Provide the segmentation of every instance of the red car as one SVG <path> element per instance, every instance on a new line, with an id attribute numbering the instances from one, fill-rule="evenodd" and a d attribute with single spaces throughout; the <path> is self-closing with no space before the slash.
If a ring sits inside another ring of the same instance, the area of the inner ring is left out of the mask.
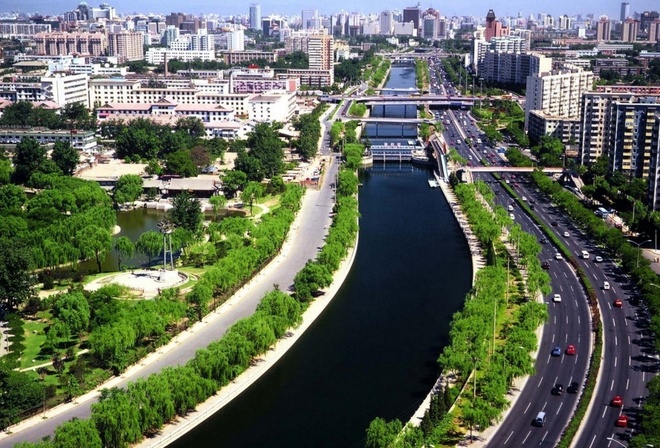
<path id="1" fill-rule="evenodd" d="M 616 419 L 615 426 L 618 427 L 626 428 L 628 424 L 628 418 L 626 415 L 622 414 Z"/>
<path id="2" fill-rule="evenodd" d="M 613 303 L 613 306 L 617 308 L 622 308 L 623 304 L 622 300 L 620 299 L 615 299 Z"/>
<path id="3" fill-rule="evenodd" d="M 612 407 L 622 407 L 623 405 L 623 400 L 621 396 L 620 396 L 617 395 L 613 397 L 610 403 Z"/>
<path id="4" fill-rule="evenodd" d="M 569 355 L 574 356 L 576 353 L 576 348 L 575 346 L 571 344 L 570 346 L 569 344 L 566 350 L 566 355 Z"/>

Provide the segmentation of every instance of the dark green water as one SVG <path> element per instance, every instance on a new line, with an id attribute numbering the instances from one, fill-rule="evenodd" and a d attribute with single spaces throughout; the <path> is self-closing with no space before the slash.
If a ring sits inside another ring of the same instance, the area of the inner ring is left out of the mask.
<path id="1" fill-rule="evenodd" d="M 375 167 L 362 174 L 360 194 L 360 238 L 358 251 L 352 270 L 343 286 L 327 309 L 286 355 L 250 388 L 204 423 L 171 446 L 203 448 L 208 447 L 358 447 L 364 445 L 364 434 L 369 422 L 376 417 L 408 419 L 433 385 L 438 373 L 436 359 L 448 339 L 449 325 L 453 313 L 461 308 L 465 294 L 469 290 L 472 273 L 469 250 L 441 192 L 427 185 L 428 172 L 406 164 Z"/>

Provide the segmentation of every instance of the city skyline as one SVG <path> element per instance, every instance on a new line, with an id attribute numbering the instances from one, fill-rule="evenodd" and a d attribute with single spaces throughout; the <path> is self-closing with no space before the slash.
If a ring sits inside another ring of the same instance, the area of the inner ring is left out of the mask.
<path id="1" fill-rule="evenodd" d="M 420 2 L 421 9 L 436 8 L 445 16 L 485 16 L 489 9 L 493 9 L 497 17 L 514 17 L 521 13 L 523 17 L 540 13 L 546 13 L 556 16 L 562 15 L 593 14 L 597 17 L 605 15 L 614 20 L 619 20 L 621 1 L 586 0 L 572 4 L 547 0 L 542 0 L 531 5 L 527 0 L 510 0 L 506 2 L 498 2 L 491 0 L 476 0 L 467 4 L 457 2 L 440 5 L 439 2 Z M 158 0 L 142 0 L 137 2 L 125 0 L 113 0 L 106 3 L 115 8 L 118 13 L 123 14 L 141 13 L 166 14 L 173 12 L 182 12 L 194 14 L 217 14 L 223 16 L 237 15 L 248 16 L 250 3 L 236 4 L 224 6 L 209 0 L 202 0 L 194 2 L 169 2 L 165 5 Z M 415 0 L 408 2 L 397 0 L 392 0 L 376 5 L 367 2 L 359 6 L 349 0 L 340 0 L 327 7 L 318 10 L 320 15 L 327 15 L 341 11 L 365 13 L 378 13 L 383 10 L 403 9 L 418 4 Z M 26 0 L 13 5 L 9 4 L 0 13 L 8 13 L 12 11 L 19 11 L 25 13 L 38 13 L 46 15 L 56 15 L 75 9 L 80 2 L 73 0 L 55 0 L 45 3 L 40 0 Z M 314 4 L 305 1 L 291 0 L 268 0 L 260 2 L 262 16 L 273 14 L 294 15 L 299 16 L 302 10 L 313 8 Z M 630 5 L 630 14 L 660 9 L 657 0 L 631 0 Z M 103 0 L 86 2 L 91 6 L 98 6 Z"/>

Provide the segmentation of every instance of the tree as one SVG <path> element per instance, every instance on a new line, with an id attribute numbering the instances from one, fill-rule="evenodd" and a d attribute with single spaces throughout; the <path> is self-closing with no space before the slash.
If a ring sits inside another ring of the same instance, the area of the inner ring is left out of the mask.
<path id="1" fill-rule="evenodd" d="M 114 239 L 113 243 L 113 247 L 117 253 L 118 267 L 118 271 L 121 271 L 122 258 L 132 258 L 136 249 L 134 244 L 132 242 L 128 237 L 123 236 Z"/>
<path id="2" fill-rule="evenodd" d="M 62 141 L 58 141 L 54 144 L 51 156 L 52 160 L 62 172 L 64 174 L 69 176 L 73 175 L 79 161 L 79 154 L 78 150 L 72 147 L 69 142 Z"/>
<path id="3" fill-rule="evenodd" d="M 92 419 L 101 438 L 104 447 L 115 448 L 122 448 L 127 446 L 140 440 L 142 436 L 139 421 L 139 409 L 131 403 L 126 392 L 117 388 L 103 389 L 98 402 L 92 405 Z"/>
<path id="4" fill-rule="evenodd" d="M 2 159 L 0 162 L 0 185 L 5 185 L 9 183 L 11 179 L 11 176 L 13 171 L 11 161 L 7 159 Z"/>
<path id="5" fill-rule="evenodd" d="M 192 139 L 197 140 L 206 137 L 206 130 L 203 121 L 196 117 L 185 117 L 178 119 L 175 126 L 175 130 L 181 130 L 186 132 L 190 135 Z"/>
<path id="6" fill-rule="evenodd" d="M 66 324 L 72 334 L 81 335 L 88 331 L 91 313 L 88 301 L 81 292 L 73 292 L 59 295 L 56 301 L 54 301 L 52 309 L 54 317 Z"/>
<path id="7" fill-rule="evenodd" d="M 143 180 L 140 176 L 133 174 L 129 174 L 120 176 L 113 190 L 113 197 L 115 204 L 121 204 L 136 201 L 142 194 Z"/>
<path id="8" fill-rule="evenodd" d="M 3 304 L 6 310 L 15 310 L 20 305 L 26 302 L 34 293 L 32 288 L 33 282 L 30 272 L 31 264 L 31 259 L 29 249 L 22 241 L 16 238 L 11 239 L 0 238 L 0 304 Z"/>
<path id="9" fill-rule="evenodd" d="M 102 272 L 102 262 L 106 255 L 112 249 L 112 237 L 110 231 L 104 228 L 93 225 L 89 225 L 76 233 L 76 246 L 80 252 L 81 256 L 86 259 L 94 257 L 98 268 L 98 272 Z"/>
<path id="10" fill-rule="evenodd" d="M 220 194 L 212 196 L 209 200 L 209 201 L 213 207 L 214 217 L 217 221 L 218 213 L 221 209 L 223 209 L 227 202 L 227 198 L 223 195 L 221 194 Z"/>
<path id="11" fill-rule="evenodd" d="M 251 181 L 247 184 L 241 195 L 241 199 L 249 204 L 250 210 L 251 215 L 253 211 L 253 204 L 256 200 L 260 199 L 263 195 L 264 190 L 262 185 L 258 182 Z"/>
<path id="12" fill-rule="evenodd" d="M 14 167 L 13 182 L 19 184 L 25 184 L 32 174 L 37 171 L 39 167 L 46 159 L 46 149 L 40 145 L 34 138 L 23 138 L 20 143 L 16 145 L 15 151 L 12 160 Z"/>
<path id="13" fill-rule="evenodd" d="M 375 418 L 370 424 L 366 432 L 366 442 L 365 444 L 367 448 L 388 448 L 393 444 L 402 429 L 402 424 L 398 419 L 388 423 L 383 418 Z"/>
<path id="14" fill-rule="evenodd" d="M 141 234 L 135 245 L 137 251 L 147 256 L 149 268 L 151 266 L 152 258 L 159 255 L 163 249 L 163 237 L 160 233 L 153 231 L 148 231 Z"/>
<path id="15" fill-rule="evenodd" d="M 239 170 L 233 170 L 225 173 L 221 180 L 223 184 L 223 191 L 227 197 L 233 198 L 238 191 L 244 188 L 244 187 L 247 182 L 247 175 L 243 172 Z"/>
<path id="16" fill-rule="evenodd" d="M 2 406 L 0 406 L 0 425 L 6 427 L 13 423 L 15 423 L 23 412 L 36 407 L 42 405 L 44 394 L 44 385 L 34 379 L 28 374 L 11 370 L 0 370 L 0 390 L 3 391 L 2 396 Z"/>
<path id="17" fill-rule="evenodd" d="M 26 197 L 25 193 L 21 187 L 14 185 L 5 185 L 0 187 L 0 210 L 5 215 L 9 214 L 8 212 L 16 213 L 22 208 L 26 201 Z"/>
<path id="18" fill-rule="evenodd" d="M 98 432 L 92 420 L 82 420 L 75 417 L 56 428 L 53 444 L 55 448 L 78 448 L 83 446 L 89 448 L 102 448 L 102 442 Z"/>
<path id="19" fill-rule="evenodd" d="M 182 192 L 175 197 L 172 202 L 173 208 L 169 211 L 168 216 L 173 224 L 194 233 L 198 231 L 202 222 L 203 217 L 201 209 L 201 204 L 199 200 L 192 196 L 187 192 Z"/>
<path id="20" fill-rule="evenodd" d="M 165 167 L 166 172 L 186 177 L 194 177 L 198 175 L 199 171 L 193 159 L 189 150 L 178 150 L 168 155 L 166 160 Z"/>

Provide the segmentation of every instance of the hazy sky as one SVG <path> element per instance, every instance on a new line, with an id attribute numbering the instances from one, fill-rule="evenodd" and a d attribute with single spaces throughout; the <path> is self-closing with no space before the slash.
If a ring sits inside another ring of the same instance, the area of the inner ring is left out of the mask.
<path id="1" fill-rule="evenodd" d="M 353 0 L 335 0 L 331 2 L 321 2 L 310 0 L 266 0 L 260 1 L 248 0 L 244 1 L 212 0 L 105 0 L 112 6 L 121 14 L 136 12 L 147 13 L 168 13 L 172 11 L 198 14 L 203 13 L 216 13 L 222 15 L 248 14 L 250 2 L 261 3 L 262 15 L 273 13 L 281 13 L 287 15 L 300 15 L 301 10 L 318 8 L 320 14 L 330 14 L 341 10 L 366 13 L 379 12 L 385 9 L 402 9 L 416 4 L 417 0 L 404 1 L 396 0 L 367 1 L 357 2 Z M 557 0 L 486 0 L 454 1 L 426 0 L 420 2 L 423 9 L 430 7 L 437 9 L 445 16 L 462 15 L 484 16 L 491 7 L 498 16 L 514 16 L 521 12 L 524 17 L 542 12 L 554 15 L 567 14 L 572 15 L 593 13 L 597 16 L 604 14 L 614 19 L 619 19 L 621 1 L 605 0 L 583 0 L 579 1 Z M 77 8 L 79 0 L 0 0 L 0 12 L 8 12 L 14 10 L 31 13 L 56 14 Z M 660 9 L 660 0 L 629 0 L 631 13 Z M 90 6 L 98 6 L 103 0 L 87 0 Z"/>

